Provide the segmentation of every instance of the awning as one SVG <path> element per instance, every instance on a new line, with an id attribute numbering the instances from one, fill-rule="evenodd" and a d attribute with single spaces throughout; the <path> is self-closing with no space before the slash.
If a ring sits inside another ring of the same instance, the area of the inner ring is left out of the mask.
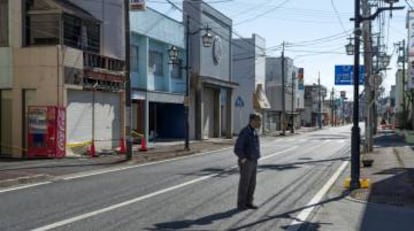
<path id="1" fill-rule="evenodd" d="M 211 77 L 200 76 L 200 79 L 203 84 L 208 85 L 215 87 L 222 87 L 231 88 L 235 88 L 240 85 L 239 84 L 235 82 L 227 81 L 223 81 L 223 80 Z"/>
<path id="2" fill-rule="evenodd" d="M 255 110 L 259 110 L 270 109 L 271 107 L 268 99 L 263 88 L 263 86 L 262 84 L 258 84 L 256 88 L 256 90 L 253 96 L 253 106 Z"/>

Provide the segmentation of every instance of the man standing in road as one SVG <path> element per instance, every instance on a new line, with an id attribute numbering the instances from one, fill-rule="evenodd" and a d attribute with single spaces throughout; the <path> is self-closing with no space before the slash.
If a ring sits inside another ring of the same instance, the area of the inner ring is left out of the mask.
<path id="1" fill-rule="evenodd" d="M 260 146 L 259 137 L 257 133 L 256 129 L 260 128 L 261 124 L 261 117 L 257 114 L 251 114 L 249 117 L 249 124 L 241 130 L 237 139 L 234 149 L 235 154 L 238 156 L 238 163 L 240 171 L 240 177 L 238 189 L 238 196 L 237 207 L 239 210 L 252 209 L 257 209 L 258 207 L 253 204 L 253 197 L 255 189 L 256 184 L 257 162 L 260 157 Z"/>

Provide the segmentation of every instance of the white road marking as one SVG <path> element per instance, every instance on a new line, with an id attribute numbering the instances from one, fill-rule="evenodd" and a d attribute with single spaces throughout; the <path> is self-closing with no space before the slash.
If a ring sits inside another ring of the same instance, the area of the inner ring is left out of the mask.
<path id="1" fill-rule="evenodd" d="M 340 167 L 338 169 L 326 183 L 311 200 L 305 207 L 307 208 L 303 210 L 293 219 L 293 220 L 290 225 L 290 227 L 286 230 L 289 231 L 295 231 L 299 230 L 300 226 L 304 223 L 312 211 L 317 205 L 316 204 L 320 202 L 325 195 L 332 186 L 343 171 L 344 171 L 348 164 L 348 161 L 344 161 Z"/>
<path id="2" fill-rule="evenodd" d="M 10 192 L 11 191 L 15 191 L 23 189 L 25 189 L 38 186 L 53 183 L 49 181 L 45 181 L 47 182 L 36 183 L 23 185 L 21 186 L 12 187 L 3 189 L 0 190 L 0 193 Z"/>
<path id="3" fill-rule="evenodd" d="M 66 225 L 94 216 L 113 210 L 130 205 L 131 204 L 139 202 L 174 190 L 196 183 L 200 182 L 219 175 L 221 172 L 219 173 L 211 174 L 203 177 L 197 178 L 193 180 L 185 182 L 181 184 L 177 185 L 164 189 L 142 196 L 129 200 L 104 208 L 87 213 L 83 214 L 70 218 L 60 221 L 47 225 L 37 228 L 31 230 L 34 231 L 45 231 L 57 228 Z M 281 154 L 292 150 L 297 148 L 299 146 L 293 146 L 293 147 L 286 149 L 282 151 L 267 155 L 259 160 L 262 161 Z M 224 172 L 229 171 L 238 167 L 236 165 L 222 171 Z"/>

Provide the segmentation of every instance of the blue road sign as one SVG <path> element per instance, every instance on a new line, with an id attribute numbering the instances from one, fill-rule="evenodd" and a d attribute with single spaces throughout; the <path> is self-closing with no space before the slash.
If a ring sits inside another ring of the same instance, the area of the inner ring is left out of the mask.
<path id="1" fill-rule="evenodd" d="M 238 96 L 235 101 L 235 107 L 244 107 L 244 102 L 240 96 Z"/>
<path id="2" fill-rule="evenodd" d="M 335 85 L 353 85 L 353 65 L 335 65 Z M 365 69 L 363 65 L 360 65 L 359 74 L 359 85 L 363 85 L 365 81 Z"/>

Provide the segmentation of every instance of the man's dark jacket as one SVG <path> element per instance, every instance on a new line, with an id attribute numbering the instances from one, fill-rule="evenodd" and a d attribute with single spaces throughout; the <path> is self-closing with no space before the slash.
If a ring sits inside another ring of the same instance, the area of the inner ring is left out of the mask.
<path id="1" fill-rule="evenodd" d="M 253 128 L 249 125 L 248 125 L 240 131 L 239 135 L 236 141 L 236 143 L 234 149 L 234 153 L 241 159 L 245 158 L 251 160 L 256 160 L 260 158 L 260 147 L 259 138 L 254 128 Z"/>

